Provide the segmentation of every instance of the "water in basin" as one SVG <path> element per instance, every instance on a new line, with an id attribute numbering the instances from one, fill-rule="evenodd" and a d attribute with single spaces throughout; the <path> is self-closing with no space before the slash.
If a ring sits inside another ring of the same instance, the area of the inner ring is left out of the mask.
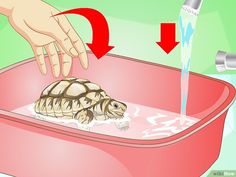
<path id="1" fill-rule="evenodd" d="M 168 137 L 175 134 L 180 132 L 186 129 L 194 124 L 200 120 L 192 117 L 185 117 L 184 124 L 180 123 L 181 115 L 179 114 L 159 109 L 131 103 L 127 103 L 127 110 L 123 119 L 121 120 L 96 121 L 92 121 L 89 125 L 83 125 L 79 124 L 76 120 L 72 119 L 57 118 L 39 115 L 35 113 L 33 108 L 34 104 L 27 105 L 19 108 L 12 112 L 29 116 L 33 118 L 51 122 L 74 128 L 92 132 L 132 139 L 158 139 Z"/>

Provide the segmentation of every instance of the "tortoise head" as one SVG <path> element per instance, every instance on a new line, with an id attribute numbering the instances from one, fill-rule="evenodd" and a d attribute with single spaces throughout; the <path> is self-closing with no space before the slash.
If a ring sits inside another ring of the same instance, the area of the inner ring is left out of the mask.
<path id="1" fill-rule="evenodd" d="M 124 117 L 124 114 L 127 108 L 126 104 L 123 103 L 119 101 L 112 99 L 110 99 L 107 104 L 106 109 L 106 114 L 109 118 L 120 119 Z"/>

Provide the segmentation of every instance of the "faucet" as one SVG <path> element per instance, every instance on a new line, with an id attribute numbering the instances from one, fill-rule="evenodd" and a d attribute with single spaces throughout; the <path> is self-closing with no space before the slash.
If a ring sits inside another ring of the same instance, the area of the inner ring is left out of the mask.
<path id="1" fill-rule="evenodd" d="M 218 51 L 216 55 L 216 68 L 218 72 L 222 72 L 228 70 L 236 70 L 236 54 L 227 53 L 222 51 Z"/>
<path id="2" fill-rule="evenodd" d="M 184 5 L 183 3 L 183 7 L 186 7 L 187 9 L 187 11 L 191 11 L 191 10 L 194 12 L 190 12 L 196 15 L 198 15 L 201 7 L 202 3 L 203 0 L 185 0 Z"/>
<path id="3" fill-rule="evenodd" d="M 191 7 L 196 10 L 198 10 L 201 4 L 202 0 L 186 0 L 184 4 L 185 5 Z"/>

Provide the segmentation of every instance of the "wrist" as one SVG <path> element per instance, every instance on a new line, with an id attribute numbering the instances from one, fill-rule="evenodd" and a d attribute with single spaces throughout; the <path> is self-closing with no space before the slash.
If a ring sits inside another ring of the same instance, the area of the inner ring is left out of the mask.
<path id="1" fill-rule="evenodd" d="M 9 16 L 9 15 L 14 7 L 13 5 L 13 1 L 11 0 L 0 0 L 0 13 L 4 15 Z"/>
<path id="2" fill-rule="evenodd" d="M 0 0 L 0 14 L 2 14 L 8 16 L 9 16 L 14 8 L 18 6 L 22 6 L 22 4 L 25 4 L 27 7 L 27 4 L 31 3 L 35 3 L 39 1 L 43 1 L 41 0 Z"/>

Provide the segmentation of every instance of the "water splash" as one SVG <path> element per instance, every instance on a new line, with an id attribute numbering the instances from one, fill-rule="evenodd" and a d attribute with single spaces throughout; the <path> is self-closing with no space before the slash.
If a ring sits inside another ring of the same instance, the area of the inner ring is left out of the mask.
<path id="1" fill-rule="evenodd" d="M 136 117 L 140 116 L 140 108 L 138 107 L 136 107 L 136 110 L 134 114 L 134 117 Z"/>

